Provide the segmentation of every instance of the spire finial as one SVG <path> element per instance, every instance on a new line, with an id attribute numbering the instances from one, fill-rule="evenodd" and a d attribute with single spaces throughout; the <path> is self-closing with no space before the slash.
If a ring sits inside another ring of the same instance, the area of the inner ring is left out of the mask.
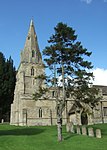
<path id="1" fill-rule="evenodd" d="M 33 19 L 32 18 L 30 24 L 32 27 L 33 23 Z"/>

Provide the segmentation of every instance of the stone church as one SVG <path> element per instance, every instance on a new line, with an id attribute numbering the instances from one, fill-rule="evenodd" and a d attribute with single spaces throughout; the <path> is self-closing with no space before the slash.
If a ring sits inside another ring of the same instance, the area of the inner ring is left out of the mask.
<path id="1" fill-rule="evenodd" d="M 54 95 L 54 88 L 50 90 L 48 99 L 44 99 L 34 100 L 33 97 L 33 93 L 38 90 L 38 84 L 44 84 L 39 81 L 41 80 L 35 79 L 35 76 L 42 75 L 45 71 L 43 63 L 41 54 L 39 48 L 38 43 L 33 21 L 31 20 L 29 29 L 24 48 L 21 52 L 21 58 L 19 67 L 17 73 L 16 79 L 17 79 L 14 93 L 14 97 L 13 104 L 11 104 L 11 113 L 10 124 L 13 125 L 27 126 L 44 125 L 56 125 L 57 123 L 56 108 L 56 103 Z M 107 87 L 105 86 L 96 86 L 101 89 L 100 90 L 103 97 L 103 98 L 99 103 L 99 104 L 94 111 L 93 117 L 92 115 L 87 115 L 87 117 L 85 117 L 85 121 L 89 124 L 98 123 L 103 123 L 107 122 Z M 84 124 L 84 118 L 81 117 L 81 115 L 78 109 L 78 123 L 77 121 L 73 107 L 73 102 L 72 97 L 68 98 L 67 97 L 66 105 L 65 109 L 63 113 L 63 124 L 66 124 L 67 116 L 69 115 L 70 120 L 75 124 Z"/>

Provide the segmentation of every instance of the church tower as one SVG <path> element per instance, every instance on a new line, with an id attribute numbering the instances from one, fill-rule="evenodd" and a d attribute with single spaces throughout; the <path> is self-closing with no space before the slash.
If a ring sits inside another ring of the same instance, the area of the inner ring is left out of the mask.
<path id="1" fill-rule="evenodd" d="M 27 121 L 27 117 L 31 117 L 26 115 L 28 115 L 27 111 L 31 112 L 28 114 L 32 113 L 31 110 L 35 109 L 35 100 L 33 100 L 33 93 L 38 90 L 39 82 L 41 82 L 37 79 L 34 78 L 39 75 L 44 74 L 44 66 L 42 61 L 42 57 L 40 52 L 38 44 L 37 37 L 35 30 L 33 21 L 31 20 L 29 29 L 25 44 L 24 48 L 21 53 L 21 59 L 19 67 L 17 72 L 16 79 L 17 80 L 16 83 L 14 94 L 14 100 L 12 105 L 11 106 L 11 113 L 10 124 L 17 125 L 26 125 Z"/>

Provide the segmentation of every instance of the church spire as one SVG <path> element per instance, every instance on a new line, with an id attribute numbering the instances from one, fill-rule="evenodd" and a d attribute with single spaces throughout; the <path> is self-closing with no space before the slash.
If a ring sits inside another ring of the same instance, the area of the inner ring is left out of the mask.
<path id="1" fill-rule="evenodd" d="M 37 39 L 37 35 L 36 34 L 34 25 L 33 20 L 31 20 L 30 25 L 28 32 L 28 33 L 25 44 L 24 49 L 22 52 L 21 57 L 21 62 L 28 62 L 31 63 L 29 62 L 34 63 L 40 63 L 42 60 L 41 54 L 39 48 Z"/>
<path id="2" fill-rule="evenodd" d="M 31 18 L 30 26 L 32 26 L 34 24 L 32 19 Z"/>
<path id="3" fill-rule="evenodd" d="M 36 37 L 37 38 L 34 25 L 32 18 L 30 24 L 30 25 L 28 33 L 28 36 L 34 38 Z"/>

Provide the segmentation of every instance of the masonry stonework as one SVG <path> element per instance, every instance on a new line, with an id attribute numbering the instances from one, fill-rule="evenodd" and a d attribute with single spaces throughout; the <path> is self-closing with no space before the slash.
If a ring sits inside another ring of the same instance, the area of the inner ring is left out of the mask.
<path id="1" fill-rule="evenodd" d="M 33 21 L 31 19 L 31 21 L 28 33 L 23 51 L 21 53 L 21 60 L 17 73 L 16 79 L 17 79 L 14 93 L 14 97 L 13 104 L 11 104 L 11 113 L 10 124 L 13 125 L 27 126 L 44 125 L 56 125 L 57 121 L 56 110 L 56 103 L 55 99 L 52 94 L 53 90 L 55 89 L 50 89 L 49 95 L 50 94 L 48 99 L 45 99 L 33 100 L 33 95 L 38 89 L 38 85 L 43 84 L 42 86 L 45 86 L 43 82 L 42 82 L 38 79 L 35 78 L 36 76 L 44 74 L 45 70 L 44 71 L 44 66 L 42 61 L 42 57 L 39 48 L 38 43 Z M 97 109 L 93 110 L 94 114 L 93 116 L 88 116 L 87 114 L 88 124 L 107 122 L 107 87 L 101 86 L 100 87 L 102 91 L 103 98 L 99 103 L 97 107 Z M 73 109 L 73 101 L 72 97 L 71 97 L 67 99 L 65 109 L 63 113 L 63 124 L 66 124 L 66 122 L 69 116 L 69 121 L 70 121 L 74 124 L 82 125 L 81 124 L 81 114 L 78 109 L 77 115 L 75 112 L 75 109 Z"/>

